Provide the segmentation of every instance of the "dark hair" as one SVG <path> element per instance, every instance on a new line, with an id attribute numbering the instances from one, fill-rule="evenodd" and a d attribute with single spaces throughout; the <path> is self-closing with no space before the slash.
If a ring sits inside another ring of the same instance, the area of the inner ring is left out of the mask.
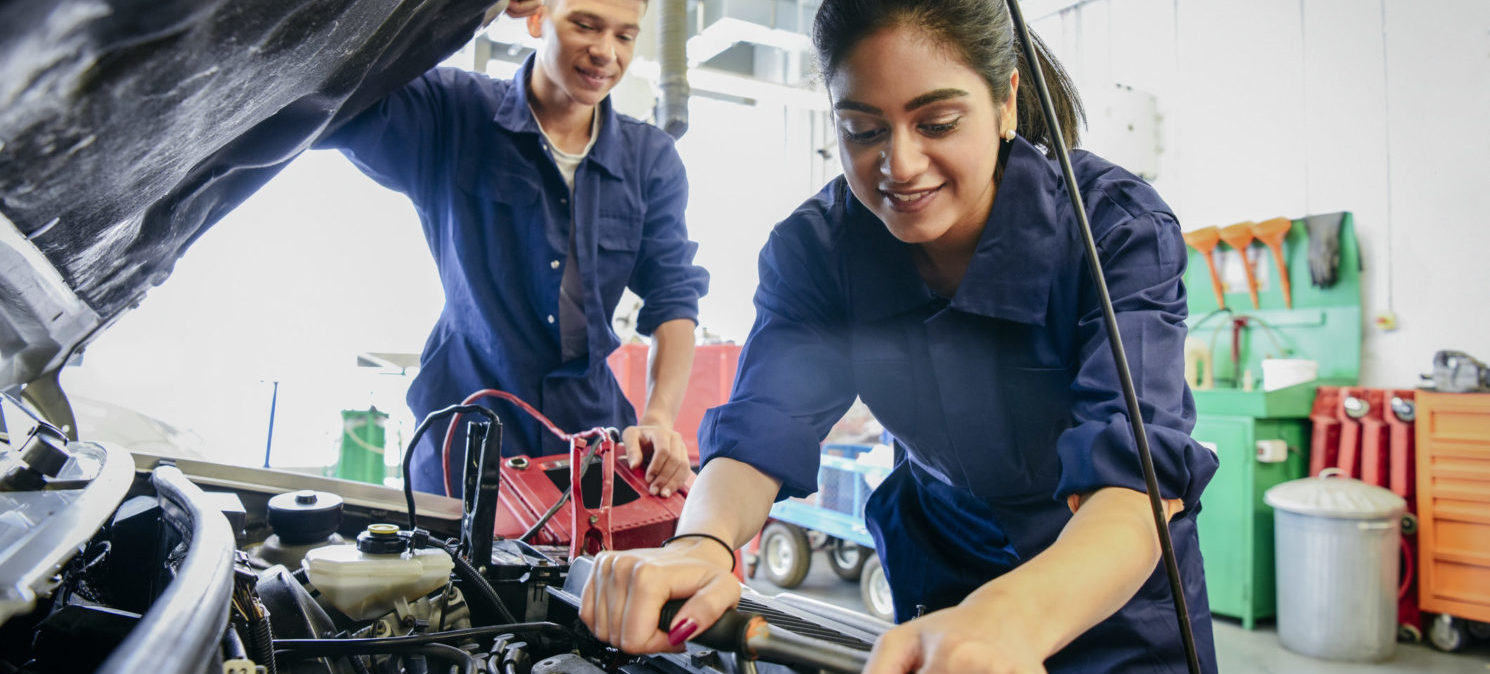
<path id="1" fill-rule="evenodd" d="M 912 26 L 925 31 L 937 44 L 950 50 L 987 81 L 997 104 L 1009 97 L 1009 74 L 1017 67 L 1022 73 L 1018 96 L 1018 133 L 1034 144 L 1051 148 L 1051 140 L 1037 91 L 1022 48 L 1017 39 L 1005 0 L 823 0 L 814 20 L 813 40 L 822 74 L 826 80 L 841 66 L 842 61 L 859 42 L 882 29 L 897 25 Z M 1032 32 L 1037 59 L 1049 87 L 1066 146 L 1075 147 L 1079 139 L 1078 122 L 1084 122 L 1084 110 L 1072 81 L 1045 44 Z"/>

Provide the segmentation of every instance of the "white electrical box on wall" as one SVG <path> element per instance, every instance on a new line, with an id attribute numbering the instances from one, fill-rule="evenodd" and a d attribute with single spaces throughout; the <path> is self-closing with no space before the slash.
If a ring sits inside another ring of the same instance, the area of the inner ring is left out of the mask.
<path id="1" fill-rule="evenodd" d="M 1159 156 L 1162 150 L 1160 139 L 1160 116 L 1156 97 L 1152 94 L 1121 84 L 1115 84 L 1110 87 L 1096 89 L 1093 96 L 1086 98 L 1087 127 L 1082 146 L 1151 182 L 1159 176 Z"/>

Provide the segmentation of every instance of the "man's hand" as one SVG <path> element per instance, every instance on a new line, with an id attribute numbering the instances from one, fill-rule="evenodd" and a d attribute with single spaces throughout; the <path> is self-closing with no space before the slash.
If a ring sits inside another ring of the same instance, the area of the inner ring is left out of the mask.
<path id="1" fill-rule="evenodd" d="M 1037 651 L 1036 638 L 1027 632 L 1027 626 L 1040 620 L 1038 613 L 1012 613 L 1011 608 L 970 599 L 963 604 L 929 614 L 896 627 L 885 633 L 876 643 L 865 671 L 870 674 L 901 674 L 911 672 L 926 674 L 1044 674 L 1043 655 Z"/>
<path id="2" fill-rule="evenodd" d="M 651 494 L 668 498 L 678 488 L 691 485 L 694 475 L 691 470 L 687 449 L 681 435 L 668 425 L 642 423 L 645 425 L 627 427 L 622 434 L 622 441 L 626 451 L 627 463 L 634 468 L 640 466 L 646 453 L 652 454 L 645 475 Z"/>
<path id="3" fill-rule="evenodd" d="M 539 11 L 543 6 L 543 0 L 510 0 L 506 12 L 510 17 L 520 19 L 525 18 Z"/>

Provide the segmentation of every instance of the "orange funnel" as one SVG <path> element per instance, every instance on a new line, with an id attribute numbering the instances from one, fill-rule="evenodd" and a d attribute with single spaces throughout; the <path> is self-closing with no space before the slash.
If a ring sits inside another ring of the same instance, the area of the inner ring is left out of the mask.
<path id="1" fill-rule="evenodd" d="M 1220 241 L 1220 231 L 1217 227 L 1211 226 L 1184 233 L 1183 236 L 1186 243 L 1197 251 L 1202 254 L 1208 267 L 1214 293 L 1220 309 L 1226 309 L 1224 289 L 1214 262 L 1212 252 Z"/>
<path id="2" fill-rule="evenodd" d="M 1238 251 L 1242 258 L 1247 279 L 1249 292 L 1254 309 L 1259 307 L 1256 281 L 1251 262 L 1247 256 L 1247 250 L 1254 238 L 1251 229 L 1253 223 L 1248 221 L 1221 228 L 1219 237 L 1226 243 Z"/>
<path id="3" fill-rule="evenodd" d="M 1292 227 L 1292 221 L 1286 218 L 1278 217 L 1252 225 L 1252 234 L 1272 251 L 1278 272 L 1281 286 L 1287 308 L 1292 308 L 1291 289 L 1288 268 L 1284 260 L 1283 245 L 1284 240 Z"/>

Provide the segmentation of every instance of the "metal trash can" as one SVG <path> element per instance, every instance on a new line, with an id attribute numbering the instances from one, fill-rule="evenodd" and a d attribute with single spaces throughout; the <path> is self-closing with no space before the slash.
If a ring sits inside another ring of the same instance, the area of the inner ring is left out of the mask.
<path id="1" fill-rule="evenodd" d="M 1390 658 L 1395 648 L 1399 573 L 1400 521 L 1407 503 L 1391 491 L 1342 476 L 1338 469 L 1327 469 L 1319 477 L 1295 480 L 1278 485 L 1266 491 L 1264 501 L 1274 508 L 1277 582 L 1277 632 L 1282 646 L 1297 653 L 1329 660 L 1372 662 Z"/>

